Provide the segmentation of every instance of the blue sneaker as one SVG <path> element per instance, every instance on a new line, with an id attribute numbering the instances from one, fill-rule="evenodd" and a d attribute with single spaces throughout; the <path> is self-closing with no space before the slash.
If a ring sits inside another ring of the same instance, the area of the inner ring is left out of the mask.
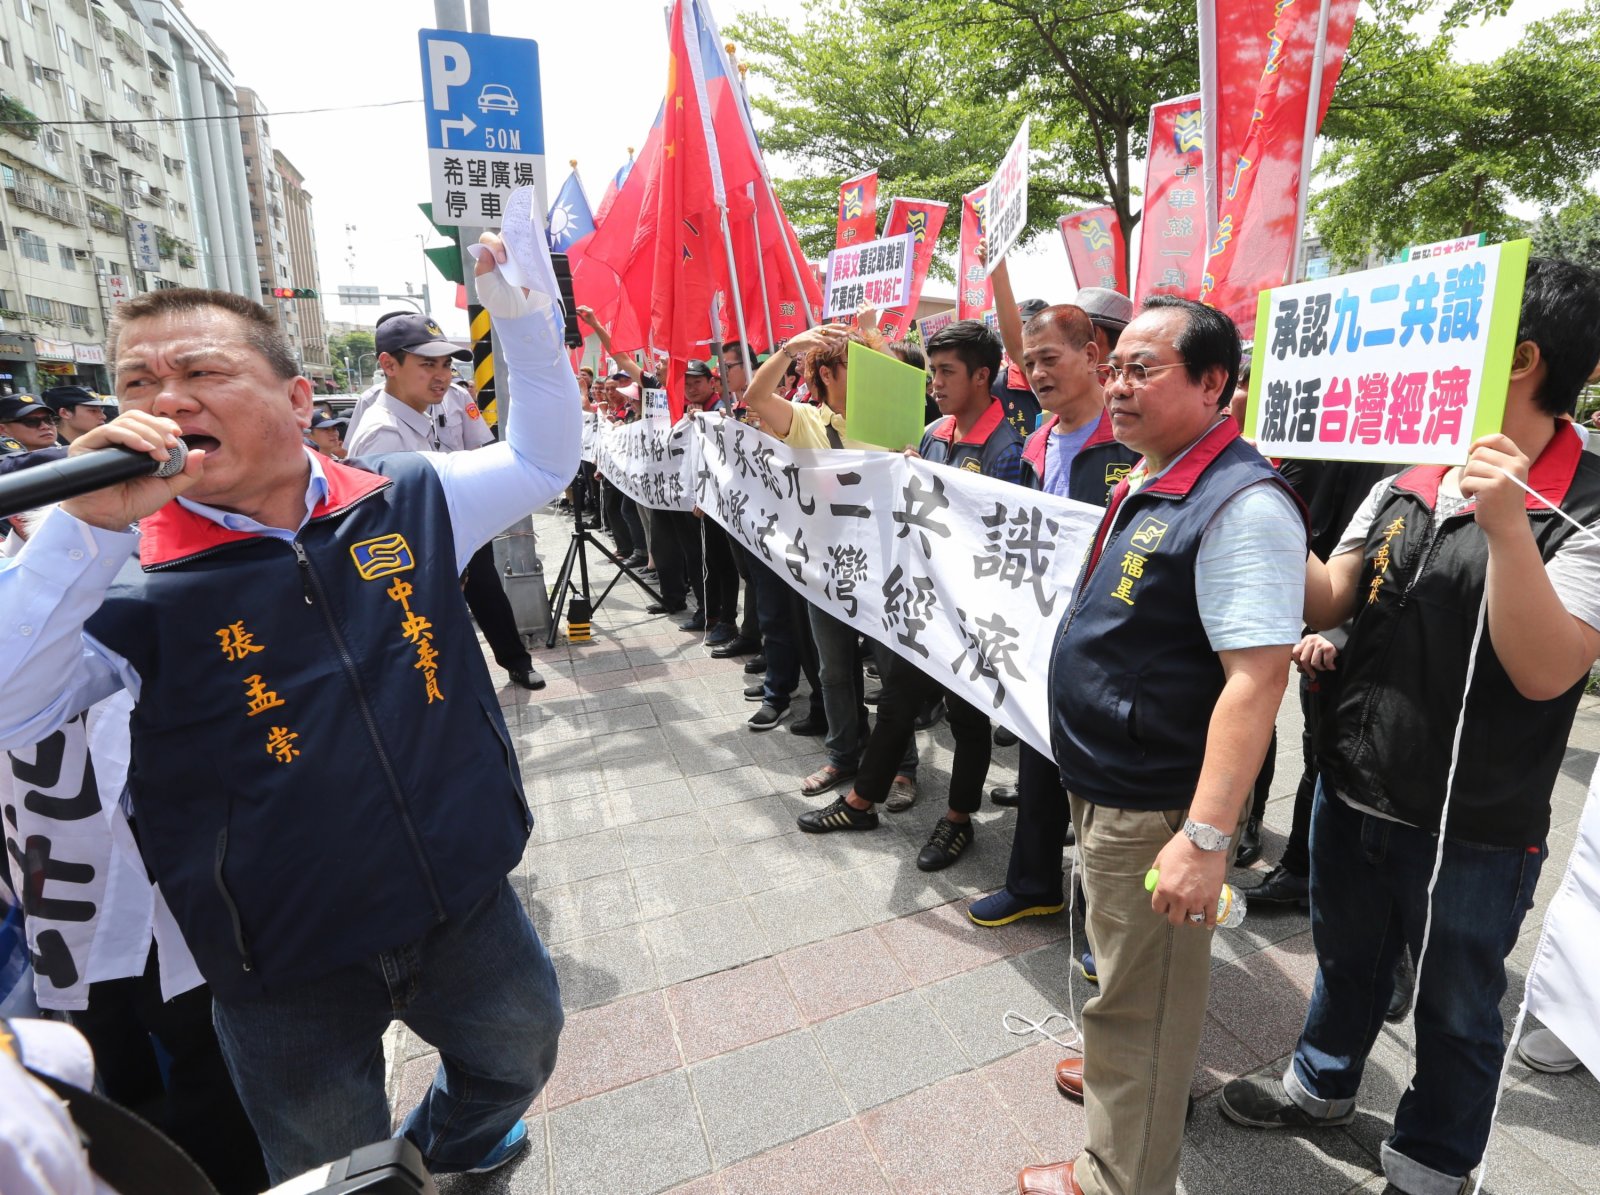
<path id="1" fill-rule="evenodd" d="M 732 623 L 720 622 L 710 628 L 704 640 L 706 646 L 717 646 L 732 641 L 736 635 L 736 631 Z"/>
<path id="2" fill-rule="evenodd" d="M 1080 971 L 1084 979 L 1091 984 L 1098 985 L 1099 981 L 1094 957 L 1092 951 L 1084 951 L 1079 962 Z"/>
<path id="3" fill-rule="evenodd" d="M 968 910 L 968 916 L 975 924 L 986 927 L 996 927 L 1010 924 L 1025 917 L 1052 915 L 1063 911 L 1064 903 L 1033 903 L 1013 895 L 1005 888 L 995 893 L 972 903 Z"/>
<path id="4" fill-rule="evenodd" d="M 497 1169 L 512 1161 L 526 1149 L 528 1144 L 528 1131 L 525 1122 L 519 1120 L 499 1143 L 495 1145 L 479 1164 L 465 1172 L 473 1174 L 486 1173 Z"/>

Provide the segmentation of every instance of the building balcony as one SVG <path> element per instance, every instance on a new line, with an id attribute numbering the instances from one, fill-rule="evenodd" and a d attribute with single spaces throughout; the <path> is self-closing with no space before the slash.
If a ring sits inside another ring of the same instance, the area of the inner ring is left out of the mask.
<path id="1" fill-rule="evenodd" d="M 6 188 L 15 204 L 20 207 L 37 212 L 61 223 L 76 228 L 83 228 L 83 216 L 75 207 L 54 201 L 36 189 L 13 181 Z"/>

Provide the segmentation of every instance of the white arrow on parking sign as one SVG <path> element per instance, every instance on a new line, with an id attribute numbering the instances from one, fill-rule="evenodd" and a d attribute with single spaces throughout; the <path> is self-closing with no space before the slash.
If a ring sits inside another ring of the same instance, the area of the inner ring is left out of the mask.
<path id="1" fill-rule="evenodd" d="M 440 131 L 447 145 L 448 143 L 447 130 L 454 129 L 460 131 L 463 142 L 477 126 L 469 117 L 465 116 L 454 120 L 441 120 L 440 125 Z"/>

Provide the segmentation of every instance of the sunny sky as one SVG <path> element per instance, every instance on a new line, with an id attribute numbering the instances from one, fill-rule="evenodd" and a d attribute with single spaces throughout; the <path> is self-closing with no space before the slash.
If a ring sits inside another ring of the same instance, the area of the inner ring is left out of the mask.
<path id="1" fill-rule="evenodd" d="M 305 174 L 313 202 L 327 318 L 370 322 L 389 306 L 344 308 L 331 298 L 340 284 L 376 285 L 383 292 L 421 291 L 425 268 L 418 236 L 430 231 L 415 204 L 429 197 L 417 30 L 435 25 L 432 0 L 277 0 L 266 9 L 229 0 L 183 0 L 185 9 L 228 55 L 237 83 L 257 90 L 269 112 L 274 143 Z M 592 202 L 597 203 L 608 179 L 644 137 L 664 91 L 666 55 L 663 0 L 591 0 L 576 7 L 497 0 L 491 7 L 494 34 L 534 38 L 540 45 L 547 171 L 552 195 L 575 157 Z M 1059 240 L 1046 237 L 1011 267 L 1017 293 L 1064 302 L 1074 289 Z M 1510 15 L 1464 33 L 1459 44 L 1465 57 L 1490 58 L 1515 40 L 1523 24 L 1569 6 L 1559 0 L 1516 0 Z M 713 11 L 722 25 L 750 7 L 799 18 L 802 0 L 754 0 L 720 5 Z M 454 310 L 451 289 L 430 272 L 435 313 L 449 332 L 465 333 L 465 314 Z M 335 109 L 291 116 L 300 109 Z M 387 108 L 359 106 L 407 101 Z"/>

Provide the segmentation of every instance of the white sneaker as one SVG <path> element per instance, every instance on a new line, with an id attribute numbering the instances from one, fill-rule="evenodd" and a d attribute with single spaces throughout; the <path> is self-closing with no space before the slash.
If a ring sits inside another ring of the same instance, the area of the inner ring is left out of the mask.
<path id="1" fill-rule="evenodd" d="M 1564 1073 L 1577 1068 L 1581 1060 L 1548 1028 L 1539 1028 L 1527 1034 L 1519 1041 L 1516 1051 L 1519 1058 L 1532 1069 L 1547 1073 Z"/>

